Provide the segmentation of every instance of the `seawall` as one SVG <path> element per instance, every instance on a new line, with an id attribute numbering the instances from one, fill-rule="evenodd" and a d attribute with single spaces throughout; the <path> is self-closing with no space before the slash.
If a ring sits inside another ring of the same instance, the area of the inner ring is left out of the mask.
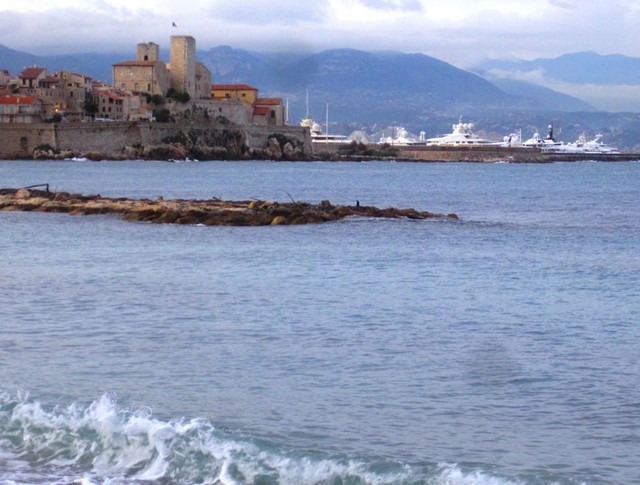
<path id="1" fill-rule="evenodd" d="M 342 143 L 323 143 L 314 145 L 314 150 L 332 159 L 351 159 L 370 158 L 363 149 L 378 151 L 384 150 L 393 154 L 384 157 L 404 161 L 427 162 L 464 162 L 487 163 L 505 162 L 520 163 L 546 163 L 562 161 L 583 161 L 590 160 L 615 162 L 640 160 L 640 153 L 578 153 L 544 152 L 538 148 L 487 146 L 439 146 L 409 145 L 381 146 L 373 144 L 366 146 L 362 145 L 361 149 Z"/>
<path id="2" fill-rule="evenodd" d="M 183 150 L 188 157 L 195 153 L 214 155 L 220 158 L 235 158 L 239 159 L 261 155 L 268 158 L 283 158 L 284 145 L 290 141 L 291 149 L 284 157 L 310 158 L 313 154 L 308 130 L 299 127 L 281 126 L 236 125 L 228 123 L 154 123 L 141 121 L 127 122 L 110 122 L 60 123 L 18 124 L 0 123 L 0 159 L 32 159 L 37 150 L 50 150 L 55 153 L 71 152 L 75 154 L 92 153 L 108 159 L 138 158 L 152 158 L 144 155 L 162 155 L 163 150 L 157 149 L 164 146 L 166 153 L 171 153 L 172 147 L 179 155 Z M 280 147 L 275 147 L 271 137 L 280 141 Z"/>

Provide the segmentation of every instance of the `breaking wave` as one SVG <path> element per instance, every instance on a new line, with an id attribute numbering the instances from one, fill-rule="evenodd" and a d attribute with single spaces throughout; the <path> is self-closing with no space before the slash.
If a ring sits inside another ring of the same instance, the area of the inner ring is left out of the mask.
<path id="1" fill-rule="evenodd" d="M 163 484 L 358 484 L 503 485 L 520 483 L 490 476 L 477 471 L 464 472 L 456 465 L 417 466 L 382 460 L 374 461 L 333 456 L 311 451 L 293 451 L 262 442 L 237 439 L 216 428 L 206 419 L 167 421 L 156 420 L 148 410 L 131 411 L 119 408 L 114 399 L 104 396 L 88 405 L 73 404 L 46 408 L 26 395 L 0 392 L 0 484 L 123 485 L 156 483 Z"/>

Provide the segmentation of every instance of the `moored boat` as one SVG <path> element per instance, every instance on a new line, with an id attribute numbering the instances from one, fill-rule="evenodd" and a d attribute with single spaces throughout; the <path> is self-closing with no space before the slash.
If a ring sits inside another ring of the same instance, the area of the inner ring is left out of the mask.
<path id="1" fill-rule="evenodd" d="M 473 132 L 475 125 L 472 123 L 462 123 L 462 116 L 458 123 L 452 125 L 452 133 L 437 137 L 430 138 L 426 140 L 426 145 L 429 146 L 485 146 L 496 145 L 496 143 L 490 140 L 481 138 Z"/>

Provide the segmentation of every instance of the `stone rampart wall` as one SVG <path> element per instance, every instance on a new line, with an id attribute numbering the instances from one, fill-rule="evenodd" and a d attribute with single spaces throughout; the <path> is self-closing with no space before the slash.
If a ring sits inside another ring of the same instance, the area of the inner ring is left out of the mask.
<path id="1" fill-rule="evenodd" d="M 35 147 L 42 145 L 47 145 L 54 146 L 55 142 L 55 138 L 51 124 L 22 124 L 0 123 L 0 159 L 12 159 L 31 158 Z"/>
<path id="2" fill-rule="evenodd" d="M 96 122 L 60 124 L 43 123 L 35 124 L 0 124 L 0 159 L 13 159 L 32 158 L 35 149 L 46 145 L 57 151 L 94 152 L 103 154 L 108 158 L 119 158 L 123 156 L 126 147 L 150 146 L 171 143 L 177 143 L 188 138 L 206 146 L 216 147 L 218 143 L 222 144 L 231 135 L 249 148 L 260 149 L 268 146 L 268 137 L 277 133 L 297 141 L 304 147 L 304 152 L 310 156 L 312 152 L 309 131 L 298 127 L 268 127 L 252 125 L 243 126 L 230 124 L 122 122 Z"/>

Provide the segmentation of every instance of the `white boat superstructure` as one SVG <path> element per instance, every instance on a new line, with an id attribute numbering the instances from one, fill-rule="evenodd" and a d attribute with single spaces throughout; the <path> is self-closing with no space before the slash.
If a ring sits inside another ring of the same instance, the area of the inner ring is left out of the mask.
<path id="1" fill-rule="evenodd" d="M 618 154 L 620 153 L 618 149 L 614 147 L 607 145 L 601 141 L 603 134 L 597 134 L 593 140 L 587 140 L 586 135 L 582 134 L 575 143 L 575 146 L 580 148 L 584 150 L 584 153 L 591 153 Z"/>
<path id="2" fill-rule="evenodd" d="M 523 147 L 522 134 L 520 128 L 518 130 L 508 135 L 503 138 L 503 142 L 499 144 L 499 146 L 506 147 Z"/>
<path id="3" fill-rule="evenodd" d="M 475 125 L 472 123 L 463 123 L 461 117 L 460 120 L 457 124 L 452 124 L 452 133 L 437 137 L 426 139 L 426 145 L 455 146 L 480 146 L 497 145 L 493 141 L 481 138 L 473 132 Z"/>
<path id="4" fill-rule="evenodd" d="M 394 136 L 386 136 L 382 135 L 379 141 L 379 144 L 385 144 L 397 146 L 406 146 L 420 144 L 425 144 L 425 131 L 420 132 L 420 137 L 416 138 L 409 133 L 404 127 L 399 127 L 397 128 L 393 128 Z"/>
<path id="5" fill-rule="evenodd" d="M 616 148 L 606 145 L 600 141 L 603 135 L 597 135 L 595 139 L 588 141 L 585 135 L 581 135 L 576 142 L 566 144 L 555 139 L 553 131 L 553 126 L 549 124 L 547 137 L 542 139 L 538 132 L 534 133 L 533 137 L 524 142 L 522 146 L 527 147 L 540 148 L 543 152 L 554 153 L 574 153 L 578 154 L 591 153 L 603 153 L 616 154 L 621 153 Z"/>
<path id="6" fill-rule="evenodd" d="M 308 91 L 307 93 L 306 106 L 307 109 L 305 118 L 300 121 L 300 126 L 309 128 L 312 142 L 315 143 L 350 143 L 350 141 L 345 135 L 331 135 L 328 133 L 329 121 L 329 104 L 326 105 L 326 133 L 322 131 L 322 126 L 318 123 L 314 122 L 309 113 Z"/>
<path id="7" fill-rule="evenodd" d="M 539 132 L 535 132 L 532 137 L 522 143 L 522 147 L 538 148 L 544 151 L 563 151 L 563 144 L 555 139 L 553 131 L 553 126 L 550 124 L 548 127 L 548 132 L 546 138 L 542 138 Z"/>

